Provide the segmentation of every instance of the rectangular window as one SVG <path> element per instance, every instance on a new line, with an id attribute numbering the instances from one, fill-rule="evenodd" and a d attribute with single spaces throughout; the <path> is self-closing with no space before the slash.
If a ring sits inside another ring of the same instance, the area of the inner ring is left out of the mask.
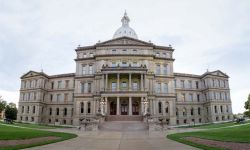
<path id="1" fill-rule="evenodd" d="M 190 80 L 189 79 L 188 84 L 189 89 L 192 89 L 192 81 Z"/>
<path id="2" fill-rule="evenodd" d="M 133 62 L 133 67 L 138 67 L 139 66 L 137 62 Z"/>
<path id="3" fill-rule="evenodd" d="M 157 63 L 156 70 L 156 74 L 160 74 L 161 72 L 161 66 L 158 64 Z"/>
<path id="4" fill-rule="evenodd" d="M 85 83 L 81 83 L 81 93 L 85 93 Z"/>
<path id="5" fill-rule="evenodd" d="M 198 103 L 200 100 L 200 96 L 201 95 L 197 94 L 197 99 Z"/>
<path id="6" fill-rule="evenodd" d="M 111 87 L 112 85 L 111 89 L 112 87 L 112 91 L 116 91 L 117 85 L 117 83 L 116 82 L 112 82 Z"/>
<path id="7" fill-rule="evenodd" d="M 199 83 L 200 82 L 196 81 L 196 89 L 199 89 Z"/>
<path id="8" fill-rule="evenodd" d="M 182 93 L 181 97 L 182 101 L 185 101 L 186 100 L 185 93 Z"/>
<path id="9" fill-rule="evenodd" d="M 177 80 L 175 78 L 174 83 L 174 87 L 177 88 Z"/>
<path id="10" fill-rule="evenodd" d="M 51 82 L 51 89 L 54 89 L 54 82 Z"/>
<path id="11" fill-rule="evenodd" d="M 62 81 L 58 81 L 58 85 L 57 88 L 60 89 L 62 88 Z"/>
<path id="12" fill-rule="evenodd" d="M 61 94 L 57 94 L 57 102 L 61 101 Z"/>
<path id="13" fill-rule="evenodd" d="M 214 110 L 216 114 L 218 111 L 217 110 L 217 106 L 214 106 Z"/>
<path id="14" fill-rule="evenodd" d="M 88 83 L 88 93 L 91 93 L 92 89 L 91 91 L 92 86 L 91 88 L 91 83 Z"/>
<path id="15" fill-rule="evenodd" d="M 163 53 L 163 57 L 166 58 L 166 53 Z"/>
<path id="16" fill-rule="evenodd" d="M 127 62 L 123 61 L 121 65 L 123 67 L 127 67 L 128 66 Z"/>
<path id="17" fill-rule="evenodd" d="M 192 101 L 193 101 L 193 94 L 189 94 L 189 100 Z"/>
<path id="18" fill-rule="evenodd" d="M 53 94 L 50 94 L 50 100 L 52 103 L 53 99 Z"/>
<path id="19" fill-rule="evenodd" d="M 65 102 L 68 101 L 68 93 L 65 93 L 64 96 L 64 100 Z"/>
<path id="20" fill-rule="evenodd" d="M 181 87 L 184 88 L 185 88 L 185 81 L 183 80 L 181 80 Z"/>
<path id="21" fill-rule="evenodd" d="M 90 53 L 90 57 L 93 57 L 93 53 Z"/>
<path id="22" fill-rule="evenodd" d="M 128 50 L 124 49 L 121 51 L 125 54 L 127 51 Z"/>
<path id="23" fill-rule="evenodd" d="M 112 51 L 112 54 L 116 54 L 116 50 L 114 48 Z"/>
<path id="24" fill-rule="evenodd" d="M 116 62 L 112 62 L 111 67 L 117 67 Z"/>
<path id="25" fill-rule="evenodd" d="M 93 66 L 91 65 L 89 65 L 89 74 L 93 74 Z"/>
<path id="26" fill-rule="evenodd" d="M 65 83 L 65 87 L 66 89 L 69 88 L 69 80 L 66 80 Z"/>
<path id="27" fill-rule="evenodd" d="M 160 55 L 160 53 L 158 52 L 156 52 L 156 57 L 159 57 Z"/>
<path id="28" fill-rule="evenodd" d="M 163 69 L 164 75 L 167 75 L 168 71 L 168 68 L 166 64 L 163 66 Z"/>
<path id="29" fill-rule="evenodd" d="M 138 83 L 137 82 L 133 82 L 132 85 L 132 89 L 134 90 L 138 90 Z"/>
<path id="30" fill-rule="evenodd" d="M 161 92 L 161 83 L 157 83 L 156 86 L 156 92 L 159 93 Z"/>
<path id="31" fill-rule="evenodd" d="M 86 65 L 82 65 L 82 74 L 85 75 L 86 73 Z"/>
<path id="32" fill-rule="evenodd" d="M 163 89 L 164 93 L 168 93 L 168 84 L 166 83 L 164 83 L 164 85 Z"/>
<path id="33" fill-rule="evenodd" d="M 87 56 L 87 54 L 85 52 L 83 55 L 83 58 L 86 58 Z"/>
<path id="34" fill-rule="evenodd" d="M 121 83 L 122 88 L 127 88 L 127 82 L 122 82 L 122 85 Z"/>

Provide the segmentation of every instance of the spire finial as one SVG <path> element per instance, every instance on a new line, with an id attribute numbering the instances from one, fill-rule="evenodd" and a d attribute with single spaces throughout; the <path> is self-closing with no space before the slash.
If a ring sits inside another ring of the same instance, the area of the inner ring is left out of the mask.
<path id="1" fill-rule="evenodd" d="M 124 15 L 121 21 L 122 22 L 122 26 L 128 26 L 129 24 L 130 19 L 129 18 L 127 15 L 127 13 L 125 9 Z"/>

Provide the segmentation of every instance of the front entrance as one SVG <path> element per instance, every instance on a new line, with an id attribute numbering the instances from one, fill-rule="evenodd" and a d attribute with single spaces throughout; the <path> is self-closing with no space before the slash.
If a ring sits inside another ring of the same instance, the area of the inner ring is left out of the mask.
<path id="1" fill-rule="evenodd" d="M 128 101 L 126 100 L 122 100 L 121 103 L 121 115 L 128 115 Z"/>
<path id="2" fill-rule="evenodd" d="M 116 115 L 116 111 L 118 111 L 116 109 L 117 107 L 115 102 L 113 100 L 110 104 L 110 115 Z"/>
<path id="3" fill-rule="evenodd" d="M 139 115 L 139 101 L 135 100 L 134 102 L 133 100 L 132 107 L 132 114 L 135 115 Z"/>

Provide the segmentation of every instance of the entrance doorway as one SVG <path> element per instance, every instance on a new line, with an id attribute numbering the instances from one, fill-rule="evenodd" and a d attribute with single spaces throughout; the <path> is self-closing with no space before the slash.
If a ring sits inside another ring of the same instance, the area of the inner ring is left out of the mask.
<path id="1" fill-rule="evenodd" d="M 121 103 L 121 115 L 128 115 L 128 100 L 122 100 Z"/>
<path id="2" fill-rule="evenodd" d="M 117 107 L 115 102 L 113 101 L 111 101 L 110 104 L 110 115 L 116 115 L 116 111 L 118 111 L 116 109 Z"/>
<path id="3" fill-rule="evenodd" d="M 132 104 L 132 114 L 135 115 L 139 115 L 139 101 L 138 100 L 134 100 Z"/>

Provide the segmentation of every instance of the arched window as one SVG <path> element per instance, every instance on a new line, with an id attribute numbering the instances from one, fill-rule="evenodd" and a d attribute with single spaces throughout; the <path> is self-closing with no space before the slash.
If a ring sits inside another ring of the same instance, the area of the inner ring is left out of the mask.
<path id="1" fill-rule="evenodd" d="M 191 108 L 191 115 L 194 115 L 194 110 L 195 109 Z"/>
<path id="2" fill-rule="evenodd" d="M 89 102 L 87 103 L 88 109 L 87 107 L 88 113 L 91 113 L 91 103 Z"/>
<path id="3" fill-rule="evenodd" d="M 162 102 L 158 102 L 158 109 L 159 113 L 162 113 Z"/>
<path id="4" fill-rule="evenodd" d="M 64 108 L 64 116 L 67 116 L 67 108 Z"/>
<path id="5" fill-rule="evenodd" d="M 84 103 L 82 101 L 80 105 L 82 106 L 80 106 L 81 108 L 81 113 L 84 113 Z"/>
<path id="6" fill-rule="evenodd" d="M 56 115 L 59 115 L 59 108 L 57 108 L 56 111 Z"/>

